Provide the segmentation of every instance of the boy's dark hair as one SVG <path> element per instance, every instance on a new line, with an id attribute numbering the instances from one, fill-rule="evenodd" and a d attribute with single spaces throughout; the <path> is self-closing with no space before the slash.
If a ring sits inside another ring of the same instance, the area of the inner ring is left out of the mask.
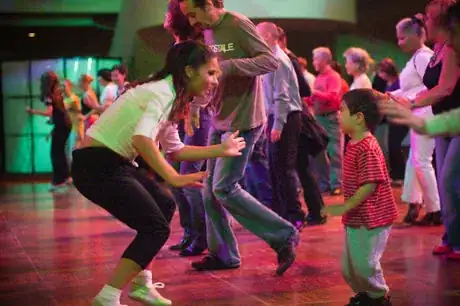
<path id="1" fill-rule="evenodd" d="M 101 69 L 97 72 L 97 76 L 102 78 L 103 80 L 107 82 L 111 82 L 111 71 L 112 70 L 108 69 L 103 68 L 105 69 Z"/>
<path id="2" fill-rule="evenodd" d="M 348 92 L 343 95 L 342 99 L 349 109 L 350 115 L 354 115 L 358 113 L 362 113 L 363 114 L 366 126 L 372 133 L 375 128 L 382 120 L 383 116 L 379 111 L 378 102 L 387 99 L 385 95 L 375 90 L 371 89 L 356 89 Z"/>
<path id="3" fill-rule="evenodd" d="M 121 74 L 126 76 L 127 74 L 127 69 L 124 65 L 120 64 L 116 65 L 114 65 L 111 70 L 112 71 L 117 71 Z"/>
<path id="4" fill-rule="evenodd" d="M 203 9 L 204 8 L 207 1 L 208 0 L 193 0 L 193 4 L 194 3 L 196 7 Z M 212 0 L 213 5 L 217 8 L 224 8 L 224 0 Z M 185 0 L 181 0 L 182 3 Z"/>

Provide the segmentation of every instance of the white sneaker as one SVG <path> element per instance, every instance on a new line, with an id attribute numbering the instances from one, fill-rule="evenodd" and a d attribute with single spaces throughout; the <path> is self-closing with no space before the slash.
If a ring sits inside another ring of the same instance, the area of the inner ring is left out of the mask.
<path id="1" fill-rule="evenodd" d="M 126 305 L 120 304 L 120 302 L 118 301 L 111 301 L 104 299 L 101 298 L 97 296 L 93 301 L 92 306 L 128 306 Z"/>
<path id="2" fill-rule="evenodd" d="M 149 306 L 168 306 L 172 305 L 172 301 L 168 300 L 161 296 L 161 295 L 156 289 L 156 288 L 160 289 L 166 286 L 162 283 L 154 283 L 151 285 L 140 285 L 133 282 L 129 297 L 137 301 L 139 301 Z"/>

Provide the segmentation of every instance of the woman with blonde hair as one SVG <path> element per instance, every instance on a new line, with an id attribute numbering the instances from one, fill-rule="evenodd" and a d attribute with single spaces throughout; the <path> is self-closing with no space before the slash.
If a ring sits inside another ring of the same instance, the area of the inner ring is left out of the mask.
<path id="1" fill-rule="evenodd" d="M 346 50 L 344 54 L 345 62 L 345 67 L 348 75 L 353 76 L 353 81 L 350 87 L 350 90 L 356 89 L 367 88 L 369 89 L 372 88 L 372 84 L 367 74 L 370 67 L 373 63 L 373 60 L 366 50 L 361 48 L 353 47 Z"/>
<path id="2" fill-rule="evenodd" d="M 98 99 L 96 94 L 93 89 L 91 85 L 94 79 L 91 75 L 87 74 L 83 74 L 79 80 L 79 88 L 83 91 L 82 104 L 82 119 L 84 123 L 84 127 L 85 131 L 95 123 L 99 116 L 93 112 L 93 109 L 100 107 Z"/>
<path id="3" fill-rule="evenodd" d="M 67 154 L 69 161 L 71 161 L 72 155 L 72 151 L 78 147 L 80 142 L 83 138 L 84 134 L 84 124 L 82 120 L 81 115 L 82 109 L 81 100 L 73 91 L 73 85 L 71 81 L 65 80 L 63 85 L 64 91 L 64 104 L 72 124 L 72 128 L 67 144 Z"/>

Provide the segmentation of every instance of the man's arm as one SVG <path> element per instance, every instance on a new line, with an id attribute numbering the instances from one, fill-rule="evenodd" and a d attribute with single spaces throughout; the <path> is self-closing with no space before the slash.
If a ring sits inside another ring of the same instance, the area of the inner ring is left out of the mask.
<path id="1" fill-rule="evenodd" d="M 262 75 L 273 71 L 277 69 L 279 65 L 278 60 L 265 42 L 263 38 L 259 35 L 255 26 L 249 19 L 240 19 L 235 30 L 238 36 L 238 43 L 244 51 L 248 54 L 249 58 L 233 59 L 224 60 L 220 62 L 221 68 L 224 75 L 235 75 L 252 77 Z"/>

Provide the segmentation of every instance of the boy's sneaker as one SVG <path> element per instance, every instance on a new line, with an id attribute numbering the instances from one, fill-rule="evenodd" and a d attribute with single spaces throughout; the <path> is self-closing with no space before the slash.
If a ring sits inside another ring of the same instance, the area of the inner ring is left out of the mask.
<path id="1" fill-rule="evenodd" d="M 156 289 L 164 288 L 166 286 L 162 283 L 154 283 L 150 285 L 140 285 L 132 282 L 131 294 L 130 292 L 129 297 L 137 301 L 144 303 L 144 305 L 155 306 L 167 306 L 172 305 L 172 301 L 169 300 L 161 296 L 161 295 Z"/>

